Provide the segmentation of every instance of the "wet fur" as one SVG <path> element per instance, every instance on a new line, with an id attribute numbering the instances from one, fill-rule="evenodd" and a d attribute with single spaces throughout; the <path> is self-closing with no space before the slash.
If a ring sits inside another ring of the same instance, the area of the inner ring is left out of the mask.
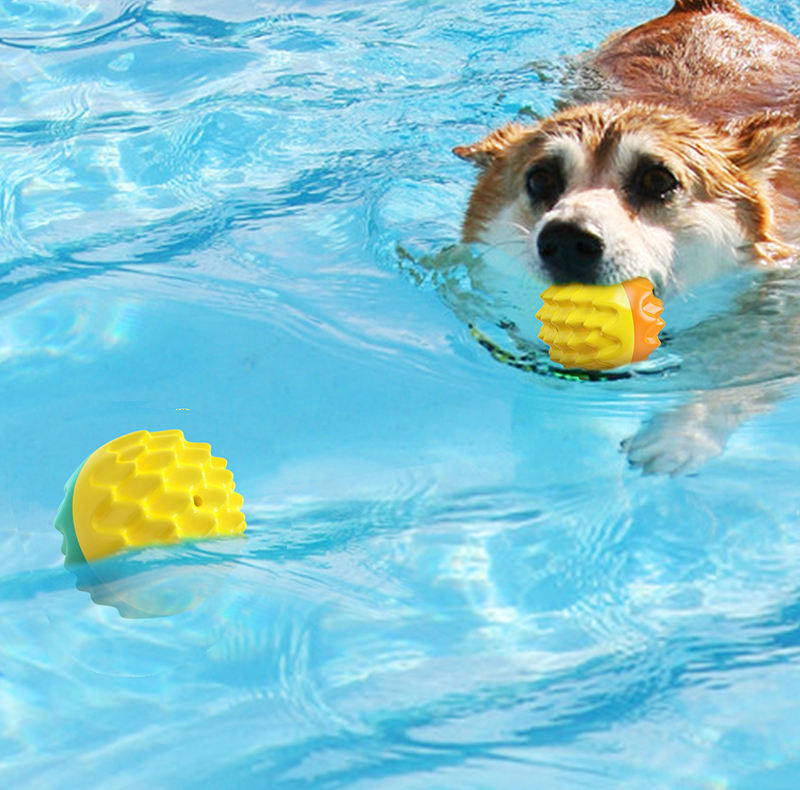
<path id="1" fill-rule="evenodd" d="M 739 265 L 756 264 L 777 270 L 795 262 L 800 238 L 800 42 L 781 28 L 747 14 L 734 0 L 678 0 L 668 14 L 613 37 L 582 63 L 578 87 L 570 98 L 571 106 L 530 127 L 510 123 L 474 144 L 456 147 L 453 152 L 478 166 L 479 174 L 464 220 L 463 241 L 477 242 L 514 260 L 536 280 L 547 282 L 554 277 L 537 252 L 537 238 L 543 227 L 554 219 L 580 225 L 603 239 L 603 260 L 587 282 L 616 282 L 636 276 L 650 277 L 664 296 Z M 765 390 L 715 390 L 678 409 L 652 418 L 623 445 L 632 464 L 651 472 L 683 473 L 721 451 L 730 432 L 748 416 L 764 410 L 773 397 Z M 628 194 L 629 173 L 643 157 L 666 165 L 679 181 L 679 188 L 664 201 L 638 206 Z M 566 176 L 564 190 L 552 204 L 538 204 L 525 191 L 526 174 L 541 161 L 555 161 Z"/>

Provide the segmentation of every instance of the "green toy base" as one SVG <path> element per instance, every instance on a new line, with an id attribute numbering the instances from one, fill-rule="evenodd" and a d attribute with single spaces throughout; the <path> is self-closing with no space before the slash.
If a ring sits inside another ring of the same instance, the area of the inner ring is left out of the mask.
<path id="1" fill-rule="evenodd" d="M 64 489 L 65 495 L 57 513 L 55 521 L 55 528 L 63 534 L 61 550 L 65 557 L 65 565 L 86 564 L 86 559 L 81 549 L 76 535 L 73 517 L 73 495 L 78 476 L 84 465 L 85 461 L 74 472 L 65 485 Z"/>

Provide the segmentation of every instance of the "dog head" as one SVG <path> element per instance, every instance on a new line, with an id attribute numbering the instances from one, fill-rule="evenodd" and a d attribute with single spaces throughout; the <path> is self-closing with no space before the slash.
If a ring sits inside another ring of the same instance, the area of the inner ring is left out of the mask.
<path id="1" fill-rule="evenodd" d="M 778 240 L 772 211 L 770 177 L 779 165 L 798 122 L 791 117 L 766 113 L 726 124 L 704 124 L 679 111 L 661 106 L 612 102 L 567 109 L 529 128 L 510 123 L 474 145 L 455 147 L 455 154 L 478 165 L 481 172 L 470 201 L 463 229 L 464 242 L 478 242 L 519 260 L 539 281 L 612 284 L 643 275 L 662 289 L 685 286 L 707 278 L 728 265 L 743 261 L 771 261 L 791 255 L 791 249 Z"/>

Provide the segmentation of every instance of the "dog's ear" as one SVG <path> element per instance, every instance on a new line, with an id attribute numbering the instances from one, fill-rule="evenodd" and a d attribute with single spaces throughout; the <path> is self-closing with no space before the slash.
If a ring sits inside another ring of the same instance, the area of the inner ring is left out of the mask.
<path id="1" fill-rule="evenodd" d="M 786 152 L 790 141 L 800 130 L 797 118 L 787 113 L 775 112 L 760 112 L 753 115 L 723 124 L 718 129 L 729 139 L 728 156 L 736 166 L 760 178 L 767 178 L 780 163 Z"/>
<path id="2" fill-rule="evenodd" d="M 496 130 L 480 141 L 471 145 L 457 146 L 451 150 L 459 157 L 471 162 L 483 169 L 488 168 L 499 153 L 503 151 L 531 130 L 517 123 L 509 123 Z"/>

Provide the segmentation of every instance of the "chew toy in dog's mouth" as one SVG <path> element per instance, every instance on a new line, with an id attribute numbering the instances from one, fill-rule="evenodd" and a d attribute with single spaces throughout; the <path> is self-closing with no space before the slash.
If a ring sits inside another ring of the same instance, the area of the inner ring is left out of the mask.
<path id="1" fill-rule="evenodd" d="M 541 295 L 545 305 L 535 315 L 543 324 L 539 337 L 549 346 L 550 359 L 567 369 L 608 370 L 644 360 L 661 344 L 658 335 L 665 322 L 660 318 L 663 303 L 653 295 L 651 281 L 640 277 L 619 284 L 607 286 L 575 284 L 549 286 Z"/>

